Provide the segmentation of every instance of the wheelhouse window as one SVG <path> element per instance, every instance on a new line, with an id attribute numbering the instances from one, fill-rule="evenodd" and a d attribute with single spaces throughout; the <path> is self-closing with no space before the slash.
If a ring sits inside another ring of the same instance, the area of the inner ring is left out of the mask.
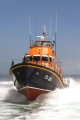
<path id="1" fill-rule="evenodd" d="M 42 56 L 42 61 L 48 61 L 48 57 L 44 56 Z"/>
<path id="2" fill-rule="evenodd" d="M 25 58 L 25 62 L 33 61 L 32 60 L 32 56 L 26 56 Z"/>
<path id="3" fill-rule="evenodd" d="M 36 61 L 40 61 L 40 56 L 33 56 L 33 60 Z"/>
<path id="4" fill-rule="evenodd" d="M 49 57 L 49 61 L 52 62 L 52 57 Z"/>

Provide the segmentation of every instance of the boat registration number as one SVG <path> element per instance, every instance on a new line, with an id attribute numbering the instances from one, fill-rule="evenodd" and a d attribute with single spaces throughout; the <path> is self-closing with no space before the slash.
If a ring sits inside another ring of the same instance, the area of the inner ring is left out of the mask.
<path id="1" fill-rule="evenodd" d="M 44 79 L 48 80 L 49 81 L 53 80 L 52 79 L 52 77 L 50 77 L 47 75 L 46 74 Z"/>

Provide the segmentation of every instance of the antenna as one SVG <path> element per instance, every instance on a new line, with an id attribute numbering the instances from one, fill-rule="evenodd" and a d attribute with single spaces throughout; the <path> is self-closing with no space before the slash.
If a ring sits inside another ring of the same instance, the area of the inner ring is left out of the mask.
<path id="1" fill-rule="evenodd" d="M 46 37 L 46 28 L 44 24 L 43 31 L 43 36 Z"/>
<path id="2" fill-rule="evenodd" d="M 36 39 L 36 17 L 35 19 L 35 41 Z"/>
<path id="3" fill-rule="evenodd" d="M 55 57 L 56 55 L 56 40 L 57 28 L 57 10 L 56 12 L 56 24 L 55 35 Z"/>
<path id="4" fill-rule="evenodd" d="M 30 48 L 31 46 L 31 30 L 30 19 L 30 14 L 29 16 L 29 27 L 30 39 Z"/>
<path id="5" fill-rule="evenodd" d="M 52 21 L 50 19 L 50 32 L 49 39 L 51 36 L 51 23 Z"/>
<path id="6" fill-rule="evenodd" d="M 56 30 L 55 30 L 57 33 L 57 10 L 56 13 Z"/>

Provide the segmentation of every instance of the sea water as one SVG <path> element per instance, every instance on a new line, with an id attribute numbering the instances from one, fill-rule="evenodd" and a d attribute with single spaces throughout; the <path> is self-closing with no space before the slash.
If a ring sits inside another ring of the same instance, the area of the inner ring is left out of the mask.
<path id="1" fill-rule="evenodd" d="M 5 76 L 1 75 L 0 78 L 0 120 L 80 120 L 80 76 L 73 76 L 67 75 L 69 76 L 64 76 L 64 77 L 69 79 L 70 81 L 70 87 L 65 89 L 57 89 L 53 92 L 51 92 L 47 94 L 40 95 L 37 99 L 31 102 L 27 100 L 27 98 L 23 95 L 17 92 L 15 87 L 14 87 L 13 83 L 10 78 L 9 76 Z"/>

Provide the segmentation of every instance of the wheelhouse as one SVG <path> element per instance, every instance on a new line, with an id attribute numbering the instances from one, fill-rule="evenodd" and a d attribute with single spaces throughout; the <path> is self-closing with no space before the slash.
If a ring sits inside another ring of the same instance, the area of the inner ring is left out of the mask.
<path id="1" fill-rule="evenodd" d="M 53 58 L 54 59 L 52 56 L 44 55 L 25 55 L 24 58 L 24 62 L 36 61 L 37 63 L 38 61 L 45 62 L 53 62 Z"/>

